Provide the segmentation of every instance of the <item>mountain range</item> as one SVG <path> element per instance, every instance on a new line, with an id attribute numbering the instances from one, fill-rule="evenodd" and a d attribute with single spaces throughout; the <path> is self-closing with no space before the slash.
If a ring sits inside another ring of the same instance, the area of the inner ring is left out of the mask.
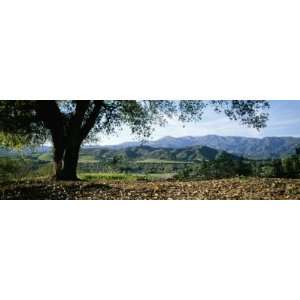
<path id="1" fill-rule="evenodd" d="M 255 138 L 232 136 L 207 135 L 205 136 L 195 136 L 173 137 L 169 136 L 153 141 L 147 141 L 143 143 L 139 142 L 128 142 L 117 145 L 106 146 L 94 145 L 84 146 L 81 152 L 91 152 L 105 155 L 105 151 L 108 156 L 112 155 L 111 150 L 116 154 L 120 154 L 118 150 L 128 150 L 126 151 L 121 151 L 125 156 L 140 152 L 147 152 L 147 157 L 155 158 L 156 154 L 159 158 L 174 156 L 174 153 L 180 156 L 180 151 L 174 150 L 180 150 L 192 151 L 191 157 L 198 157 L 199 151 L 207 154 L 209 152 L 211 157 L 217 155 L 221 150 L 233 155 L 256 159 L 264 159 L 284 157 L 295 153 L 295 149 L 300 146 L 300 138 L 296 137 L 275 137 Z M 16 151 L 9 151 L 0 147 L 0 156 L 7 156 L 16 155 Z M 52 147 L 43 146 L 36 149 L 34 152 L 43 153 L 49 153 Z M 29 149 L 22 151 L 23 154 L 28 154 L 33 151 Z"/>
<path id="2" fill-rule="evenodd" d="M 273 137 L 255 138 L 232 136 L 207 135 L 205 136 L 195 136 L 173 137 L 169 136 L 153 141 L 144 142 L 143 144 L 154 148 L 166 148 L 179 149 L 196 146 L 204 146 L 223 151 L 236 155 L 251 158 L 265 159 L 270 158 L 277 158 L 289 155 L 295 153 L 295 149 L 300 145 L 300 138 L 296 137 Z M 138 146 L 142 144 L 138 142 L 128 142 L 117 145 L 107 146 L 108 148 L 119 149 Z"/>
<path id="3" fill-rule="evenodd" d="M 221 155 L 225 155 L 233 159 L 238 159 L 238 156 L 204 146 L 195 146 L 177 149 L 173 148 L 156 148 L 148 146 L 133 146 L 135 147 L 130 147 L 115 149 L 94 147 L 96 148 L 89 147 L 81 150 L 80 161 L 90 161 L 91 159 L 95 161 L 111 161 L 117 158 L 128 161 L 153 162 L 189 162 L 207 160 L 213 160 L 217 158 Z"/>

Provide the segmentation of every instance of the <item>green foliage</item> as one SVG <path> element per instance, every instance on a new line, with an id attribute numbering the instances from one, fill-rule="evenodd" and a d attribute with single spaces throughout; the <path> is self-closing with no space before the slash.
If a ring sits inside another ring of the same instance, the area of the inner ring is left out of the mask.
<path id="1" fill-rule="evenodd" d="M 210 161 L 204 160 L 193 164 L 184 169 L 178 173 L 177 178 L 182 179 L 201 179 L 205 180 L 212 179 L 229 178 L 237 176 L 248 176 L 248 169 L 242 159 L 237 160 L 227 153 L 223 152 L 218 155 L 215 159 Z"/>
<path id="2" fill-rule="evenodd" d="M 97 161 L 93 155 L 81 155 L 79 161 L 80 162 L 87 162 L 92 163 L 97 162 Z"/>
<path id="3" fill-rule="evenodd" d="M 3 147 L 19 149 L 26 145 L 30 144 L 30 137 L 26 136 L 27 135 L 13 134 L 4 132 L 0 132 L 0 145 L 4 146 Z"/>
<path id="4" fill-rule="evenodd" d="M 232 120 L 239 121 L 243 125 L 245 125 L 249 127 L 253 127 L 259 129 L 264 128 L 268 119 L 268 115 L 267 111 L 269 107 L 269 103 L 267 101 L 259 100 L 247 100 L 239 101 L 241 100 L 225 101 L 216 100 L 211 101 L 214 107 L 217 112 L 222 112 L 228 117 Z"/>
<path id="5" fill-rule="evenodd" d="M 80 179 L 85 180 L 118 180 L 127 181 L 146 180 L 150 180 L 151 178 L 150 176 L 139 174 L 133 174 L 115 173 L 80 173 L 79 175 Z"/>
<path id="6" fill-rule="evenodd" d="M 213 179 L 237 177 L 244 177 L 281 178 L 300 178 L 300 156 L 296 154 L 279 159 L 267 160 L 251 160 L 235 156 L 223 151 L 219 151 L 206 147 L 198 146 L 181 149 L 173 149 L 163 148 L 159 149 L 146 146 L 140 147 L 132 147 L 124 149 L 92 148 L 83 148 L 80 155 L 79 164 L 79 172 L 96 174 L 101 173 L 130 175 L 133 174 L 172 174 L 177 173 L 177 178 L 184 179 Z M 52 156 L 51 152 L 42 153 L 40 152 L 8 152 L 4 151 L 0 163 L 0 180 L 53 176 Z"/>
<path id="7" fill-rule="evenodd" d="M 231 119 L 239 121 L 244 125 L 253 127 L 258 129 L 264 127 L 268 118 L 267 109 L 269 106 L 268 102 L 259 100 L 237 101 L 220 101 L 183 100 L 179 101 L 163 100 L 154 101 L 148 100 L 135 101 L 137 100 L 123 101 L 118 100 L 55 101 L 34 101 L 24 100 L 20 101 L 16 100 L 12 101 L 0 100 L 0 142 L 9 146 L 34 145 L 44 142 L 49 136 L 49 130 L 53 133 L 54 127 L 61 121 L 63 125 L 60 130 L 65 130 L 67 135 L 69 129 L 75 128 L 73 122 L 82 122 L 77 126 L 82 126 L 82 136 L 87 141 L 94 140 L 97 133 L 110 134 L 125 124 L 131 128 L 132 133 L 138 136 L 146 138 L 151 134 L 153 125 L 164 125 L 170 117 L 177 117 L 182 122 L 200 121 L 206 107 L 210 105 L 218 112 L 222 112 Z M 51 121 L 51 117 L 57 119 L 57 122 Z"/>
<path id="8" fill-rule="evenodd" d="M 281 159 L 258 161 L 240 158 L 241 159 L 234 159 L 226 153 L 223 153 L 213 160 L 209 161 L 203 161 L 197 164 L 193 164 L 177 173 L 177 178 L 182 179 L 201 179 L 205 180 L 210 179 L 216 179 L 246 176 L 268 178 L 300 178 L 300 158 L 296 155 Z"/>
<path id="9" fill-rule="evenodd" d="M 29 174 L 36 169 L 37 169 L 37 165 L 35 164 L 30 160 L 22 158 L 5 158 L 1 157 L 0 160 L 0 181 L 15 180 L 19 180 L 28 177 Z"/>
<path id="10" fill-rule="evenodd" d="M 131 129 L 132 133 L 142 139 L 148 138 L 151 134 L 155 125 L 164 125 L 168 119 L 174 117 L 183 122 L 191 122 L 201 120 L 205 107 L 212 105 L 217 112 L 222 112 L 232 120 L 239 120 L 242 124 L 259 129 L 265 126 L 268 116 L 265 111 L 268 107 L 268 102 L 255 100 L 249 101 L 200 101 L 192 100 L 170 101 L 160 100 L 156 101 L 144 100 L 130 100 L 126 101 L 114 100 L 92 100 L 78 101 L 74 100 L 66 101 L 47 100 L 41 101 L 19 101 L 15 100 L 11 101 L 0 100 L 0 146 L 13 147 L 35 146 L 43 143 L 51 137 L 54 149 L 53 158 L 56 163 L 56 179 L 72 180 L 76 179 L 76 171 L 78 163 L 78 156 L 81 145 L 85 142 L 96 140 L 99 134 L 111 134 L 126 125 Z"/>
<path id="11" fill-rule="evenodd" d="M 44 177 L 51 178 L 54 174 L 53 164 L 51 163 L 44 163 L 40 164 L 40 162 L 35 169 L 28 174 L 27 173 L 27 177 L 31 177 L 33 178 L 40 177 Z"/>
<path id="12" fill-rule="evenodd" d="M 136 163 L 141 164 L 187 164 L 187 162 L 183 161 L 175 161 L 169 160 L 157 159 L 153 159 L 149 158 L 151 159 L 139 160 L 141 161 L 136 161 Z"/>
<path id="13" fill-rule="evenodd" d="M 44 127 L 41 121 L 36 118 L 35 106 L 37 101 L 21 100 L 13 100 L 9 101 L 5 100 L 0 100 L 0 145 L 13 148 L 20 148 L 26 146 L 35 146 L 44 143 L 48 136 L 48 132 Z"/>
<path id="14" fill-rule="evenodd" d="M 295 155 L 282 159 L 282 166 L 285 177 L 290 178 L 300 178 L 300 156 L 298 155 Z"/>
<path id="15" fill-rule="evenodd" d="M 201 161 L 202 159 L 209 160 L 214 159 L 222 152 L 208 147 L 202 146 L 197 146 L 180 149 L 156 148 L 151 147 L 147 146 L 141 146 L 139 147 L 131 147 L 124 149 L 120 149 L 98 148 L 100 147 L 92 148 L 88 148 L 82 149 L 80 159 L 84 156 L 89 156 L 102 163 L 106 162 L 110 162 L 114 164 L 126 163 L 126 161 L 131 161 L 133 160 L 142 162 L 153 162 L 153 163 L 162 161 L 175 163 L 184 161 L 185 162 L 191 162 L 197 160 Z M 234 158 L 238 158 L 236 156 L 227 154 Z"/>
<path id="16" fill-rule="evenodd" d="M 54 156 L 50 153 L 44 153 L 39 156 L 38 157 L 39 160 L 42 161 L 52 161 L 53 157 Z"/>
<path id="17" fill-rule="evenodd" d="M 81 178 L 89 180 L 100 179 L 128 180 L 138 177 L 139 179 L 148 178 L 171 179 L 177 172 L 176 179 L 200 180 L 219 179 L 226 178 L 243 177 L 280 178 L 300 178 L 300 158 L 297 154 L 282 159 L 258 161 L 235 157 L 225 152 L 221 152 L 213 160 L 175 161 L 168 161 L 156 159 L 150 159 L 142 161 L 128 160 L 121 156 L 116 155 L 105 161 L 94 160 L 95 156 L 84 154 L 79 163 L 79 171 Z M 49 177 L 53 175 L 53 164 L 48 160 L 41 160 L 41 156 L 35 153 L 31 156 L 23 157 L 13 156 L 0 158 L 0 181 L 15 180 L 19 180 L 29 178 Z M 42 154 L 42 159 L 46 156 Z M 157 174 L 155 177 L 151 174 Z"/>
<path id="18" fill-rule="evenodd" d="M 273 170 L 273 174 L 275 178 L 279 178 L 284 177 L 285 174 L 284 173 L 281 159 L 275 159 L 277 160 L 273 160 L 272 164 Z"/>
<path id="19" fill-rule="evenodd" d="M 16 174 L 17 174 L 20 168 L 20 163 L 19 165 L 18 161 L 7 158 L 1 158 L 0 161 L 0 180 L 4 181 L 9 179 Z"/>

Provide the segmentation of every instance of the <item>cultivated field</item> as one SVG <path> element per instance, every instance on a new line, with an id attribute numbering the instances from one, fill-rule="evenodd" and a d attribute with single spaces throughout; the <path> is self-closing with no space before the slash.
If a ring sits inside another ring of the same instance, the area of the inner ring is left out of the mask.
<path id="1" fill-rule="evenodd" d="M 56 182 L 48 180 L 30 180 L 18 182 L 14 182 L 0 183 L 0 199 L 88 199 L 103 199 L 107 200 L 120 199 L 144 199 L 163 200 L 190 199 L 194 200 L 199 199 L 262 199 L 300 199 L 300 179 L 258 179 L 254 178 L 240 179 L 231 179 L 200 181 L 192 181 L 158 180 L 140 177 L 118 178 L 112 176 L 107 178 L 97 179 L 93 179 L 77 182 Z"/>

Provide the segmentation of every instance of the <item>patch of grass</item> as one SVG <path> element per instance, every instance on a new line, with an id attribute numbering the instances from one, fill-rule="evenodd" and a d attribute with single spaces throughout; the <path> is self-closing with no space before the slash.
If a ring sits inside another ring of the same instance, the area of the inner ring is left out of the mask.
<path id="1" fill-rule="evenodd" d="M 93 155 L 80 155 L 79 160 L 79 162 L 92 163 L 96 163 L 98 162 Z M 51 161 L 53 160 L 53 156 L 52 153 L 44 153 L 40 155 L 39 154 L 38 159 L 41 161 Z"/>
<path id="2" fill-rule="evenodd" d="M 115 173 L 79 173 L 79 178 L 83 180 L 110 180 L 131 181 L 135 181 L 166 180 L 171 179 L 177 173 L 159 173 L 139 174 L 135 174 Z"/>
<path id="3" fill-rule="evenodd" d="M 148 176 L 147 177 L 151 180 L 164 180 L 173 179 L 173 177 L 177 174 L 175 173 L 150 173 L 146 175 Z"/>
<path id="4" fill-rule="evenodd" d="M 79 178 L 83 180 L 118 180 L 131 181 L 140 180 L 142 179 L 146 180 L 148 179 L 148 175 L 136 174 L 114 173 L 81 173 L 80 175 L 79 173 Z"/>
<path id="5" fill-rule="evenodd" d="M 176 161 L 167 160 L 153 159 L 144 159 L 146 160 L 136 161 L 136 163 L 145 164 L 189 164 L 192 162 Z"/>
<path id="6" fill-rule="evenodd" d="M 50 153 L 45 153 L 41 154 L 38 158 L 39 160 L 44 161 L 52 161 L 53 159 L 53 155 Z"/>
<path id="7" fill-rule="evenodd" d="M 98 162 L 93 155 L 80 155 L 79 160 L 79 162 L 93 163 L 97 163 Z"/>

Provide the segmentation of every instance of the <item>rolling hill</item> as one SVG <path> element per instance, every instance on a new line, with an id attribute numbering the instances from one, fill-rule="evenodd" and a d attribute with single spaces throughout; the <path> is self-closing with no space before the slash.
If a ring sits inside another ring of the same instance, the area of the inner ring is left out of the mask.
<path id="1" fill-rule="evenodd" d="M 113 149 L 94 147 L 96 148 L 83 148 L 81 151 L 81 161 L 86 156 L 93 157 L 97 161 L 107 161 L 115 159 L 127 160 L 143 162 L 150 161 L 153 163 L 154 161 L 183 162 L 191 162 L 197 160 L 212 160 L 225 151 L 216 150 L 209 147 L 203 146 L 197 146 L 189 147 L 181 149 L 165 148 L 156 148 L 148 146 L 139 146 L 137 147 L 130 147 L 122 149 Z M 231 158 L 238 158 L 234 155 L 228 154 Z"/>
<path id="2" fill-rule="evenodd" d="M 194 146 L 181 149 L 165 148 L 156 148 L 148 146 L 139 146 L 137 147 L 130 147 L 122 149 L 114 149 L 94 147 L 83 148 L 80 153 L 80 162 L 108 162 L 124 160 L 129 161 L 133 161 L 141 163 L 170 163 L 189 162 L 203 160 L 212 160 L 216 158 L 220 155 L 227 152 L 217 150 L 204 146 Z M 49 153 L 43 153 L 37 158 L 42 161 L 52 161 L 52 155 L 50 151 Z M 237 156 L 227 153 L 227 155 L 234 159 L 238 158 Z"/>
<path id="3" fill-rule="evenodd" d="M 119 145 L 105 146 L 91 145 L 83 147 L 81 152 L 85 157 L 81 156 L 81 159 L 90 161 L 111 158 L 115 155 L 120 155 L 128 159 L 147 159 L 182 160 L 196 159 L 203 157 L 210 159 L 216 155 L 219 151 L 224 151 L 233 155 L 261 159 L 266 159 L 283 157 L 295 153 L 295 149 L 300 145 L 300 138 L 296 137 L 276 137 L 254 138 L 231 136 L 205 135 L 207 136 L 188 136 L 175 138 L 168 136 L 155 141 L 149 141 L 142 144 L 137 142 L 127 142 Z M 0 156 L 5 156 L 28 155 L 40 153 L 42 160 L 48 160 L 51 155 L 51 147 L 44 146 L 35 149 L 33 153 L 31 149 L 27 149 L 20 152 L 0 148 Z"/>

